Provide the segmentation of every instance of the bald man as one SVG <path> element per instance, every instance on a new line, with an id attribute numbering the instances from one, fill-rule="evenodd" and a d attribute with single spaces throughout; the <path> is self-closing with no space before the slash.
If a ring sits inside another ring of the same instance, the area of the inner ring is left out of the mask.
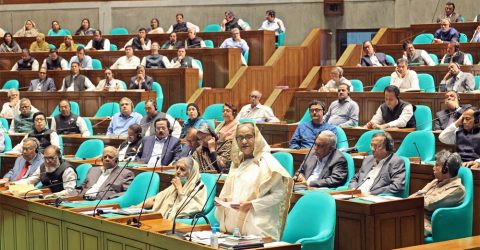
<path id="1" fill-rule="evenodd" d="M 238 119 L 246 118 L 254 120 L 257 122 L 279 122 L 279 120 L 274 114 L 271 108 L 260 104 L 260 100 L 263 95 L 257 90 L 253 90 L 249 96 L 250 104 L 245 105 L 240 111 L 238 115 Z"/>
<path id="2" fill-rule="evenodd" d="M 116 148 L 111 146 L 104 147 L 102 158 L 103 166 L 101 167 L 92 167 L 89 171 L 87 177 L 81 186 L 78 195 L 84 197 L 84 199 L 93 200 L 99 200 L 104 194 L 106 192 L 104 199 L 112 199 L 121 196 L 129 187 L 135 175 L 129 170 L 118 167 L 118 152 Z M 117 179 L 117 175 L 119 175 Z"/>

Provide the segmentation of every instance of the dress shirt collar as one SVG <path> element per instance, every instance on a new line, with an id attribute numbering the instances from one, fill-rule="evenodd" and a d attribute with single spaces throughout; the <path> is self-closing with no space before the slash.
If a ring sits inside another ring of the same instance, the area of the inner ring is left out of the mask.
<path id="1" fill-rule="evenodd" d="M 115 167 L 107 169 L 106 170 L 103 166 L 101 167 L 102 175 L 110 175 L 113 171 Z"/>
<path id="2" fill-rule="evenodd" d="M 132 117 L 133 112 L 129 113 L 131 114 L 126 115 L 121 112 L 120 113 L 120 117 L 124 118 L 128 118 Z"/>

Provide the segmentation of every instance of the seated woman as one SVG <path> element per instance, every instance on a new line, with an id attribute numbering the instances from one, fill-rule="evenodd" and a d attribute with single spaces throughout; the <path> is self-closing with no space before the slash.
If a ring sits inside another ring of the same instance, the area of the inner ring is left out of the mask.
<path id="1" fill-rule="evenodd" d="M 179 159 L 174 165 L 176 168 L 176 175 L 171 182 L 172 184 L 166 189 L 162 191 L 155 196 L 146 200 L 145 205 L 145 209 L 153 209 L 153 211 L 162 214 L 163 218 L 168 219 L 173 219 L 183 203 L 190 197 L 195 196 L 187 204 L 179 214 L 178 218 L 186 217 L 197 212 L 200 212 L 207 199 L 207 192 L 206 188 L 202 188 L 198 193 L 194 195 L 194 191 L 195 193 L 202 184 L 196 185 L 199 180 L 200 182 L 200 173 L 198 163 L 192 158 L 183 157 Z M 134 207 L 142 208 L 142 202 Z"/>
<path id="2" fill-rule="evenodd" d="M 36 40 L 31 43 L 30 48 L 30 52 L 48 52 L 50 48 L 48 42 L 45 41 L 45 35 L 42 33 L 38 33 L 36 37 Z"/>
<path id="3" fill-rule="evenodd" d="M 51 28 L 48 32 L 47 36 L 65 36 L 70 35 L 69 32 L 68 32 L 60 27 L 60 25 L 58 21 L 54 20 L 53 22 L 52 20 Z"/>
<path id="4" fill-rule="evenodd" d="M 69 35 L 64 37 L 64 43 L 61 44 L 58 50 L 60 52 L 76 52 L 77 50 L 77 46 L 74 41 L 72 36 Z"/>
<path id="5" fill-rule="evenodd" d="M 337 92 L 338 88 L 340 84 L 345 84 L 349 86 L 351 92 L 352 90 L 353 92 L 353 87 L 350 81 L 343 76 L 343 69 L 340 67 L 336 67 L 332 69 L 330 74 L 331 80 L 330 80 L 323 86 L 319 89 L 319 92 Z"/>
<path id="6" fill-rule="evenodd" d="M 14 40 L 11 33 L 8 32 L 4 34 L 3 38 L 3 42 L 0 46 L 0 52 L 13 52 L 17 53 L 21 52 L 21 48 L 18 43 Z"/>
<path id="7" fill-rule="evenodd" d="M 160 34 L 164 33 L 164 31 L 162 27 L 160 27 L 159 20 L 160 19 L 154 18 L 153 17 L 150 23 L 150 28 L 147 28 L 148 35 L 149 34 Z"/>
<path id="8" fill-rule="evenodd" d="M 195 103 L 189 103 L 187 106 L 187 115 L 189 116 L 188 120 L 184 122 L 181 132 L 180 139 L 181 139 L 185 138 L 187 130 L 191 127 L 197 128 L 202 124 L 207 122 L 201 117 L 201 113 L 198 107 Z"/>
<path id="9" fill-rule="evenodd" d="M 282 166 L 270 153 L 270 148 L 256 126 L 252 123 L 246 122 L 238 125 L 234 135 L 234 139 L 232 143 L 231 158 L 232 162 L 229 173 L 219 197 L 222 201 L 236 202 L 229 207 L 224 207 L 217 204 L 215 216 L 219 223 L 221 232 L 232 233 L 237 226 L 242 235 L 258 235 L 264 237 L 270 237 L 275 241 L 279 240 L 284 227 L 287 214 L 289 209 L 291 192 L 293 184 L 293 180 Z"/>
<path id="10" fill-rule="evenodd" d="M 17 31 L 14 35 L 14 37 L 35 37 L 38 33 L 39 31 L 37 30 L 36 25 L 32 20 L 27 20 L 22 28 Z"/>
<path id="11" fill-rule="evenodd" d="M 216 131 L 218 135 L 220 140 L 225 141 L 232 141 L 233 135 L 235 131 L 238 124 L 238 119 L 236 119 L 238 112 L 238 110 L 236 106 L 229 102 L 225 103 L 224 104 L 223 111 L 222 115 L 224 119 L 224 121 L 219 124 L 216 128 Z"/>
<path id="12" fill-rule="evenodd" d="M 90 27 L 90 22 L 88 18 L 84 18 L 82 21 L 81 26 L 76 30 L 75 35 L 86 36 L 93 36 L 96 30 Z"/>

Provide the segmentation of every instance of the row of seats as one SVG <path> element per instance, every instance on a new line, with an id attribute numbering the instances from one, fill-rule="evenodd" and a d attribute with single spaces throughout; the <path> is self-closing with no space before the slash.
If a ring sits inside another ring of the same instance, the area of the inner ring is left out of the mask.
<path id="1" fill-rule="evenodd" d="M 437 55 L 435 54 L 430 53 L 428 54 L 435 64 L 436 65 L 440 65 L 440 61 Z M 392 64 L 392 65 L 396 66 L 396 62 L 394 58 L 390 55 L 386 54 L 386 60 Z M 465 55 L 469 58 L 470 62 L 474 63 L 472 54 L 470 53 L 465 53 Z M 480 65 L 480 62 L 479 63 Z"/>
<path id="2" fill-rule="evenodd" d="M 414 45 L 419 44 L 431 44 L 433 43 L 434 35 L 430 33 L 423 33 L 418 35 L 417 35 L 412 42 Z M 466 43 L 468 42 L 468 38 L 466 34 L 462 33 L 460 33 L 459 40 L 458 42 L 462 43 Z"/>

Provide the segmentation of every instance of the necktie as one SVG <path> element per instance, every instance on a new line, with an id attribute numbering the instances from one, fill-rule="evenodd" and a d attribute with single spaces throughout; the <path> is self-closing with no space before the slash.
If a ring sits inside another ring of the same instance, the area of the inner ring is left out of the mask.
<path id="1" fill-rule="evenodd" d="M 17 181 L 23 178 L 27 172 L 28 168 L 30 165 L 29 161 L 26 161 L 26 162 L 23 168 L 19 174 L 16 179 Z"/>

